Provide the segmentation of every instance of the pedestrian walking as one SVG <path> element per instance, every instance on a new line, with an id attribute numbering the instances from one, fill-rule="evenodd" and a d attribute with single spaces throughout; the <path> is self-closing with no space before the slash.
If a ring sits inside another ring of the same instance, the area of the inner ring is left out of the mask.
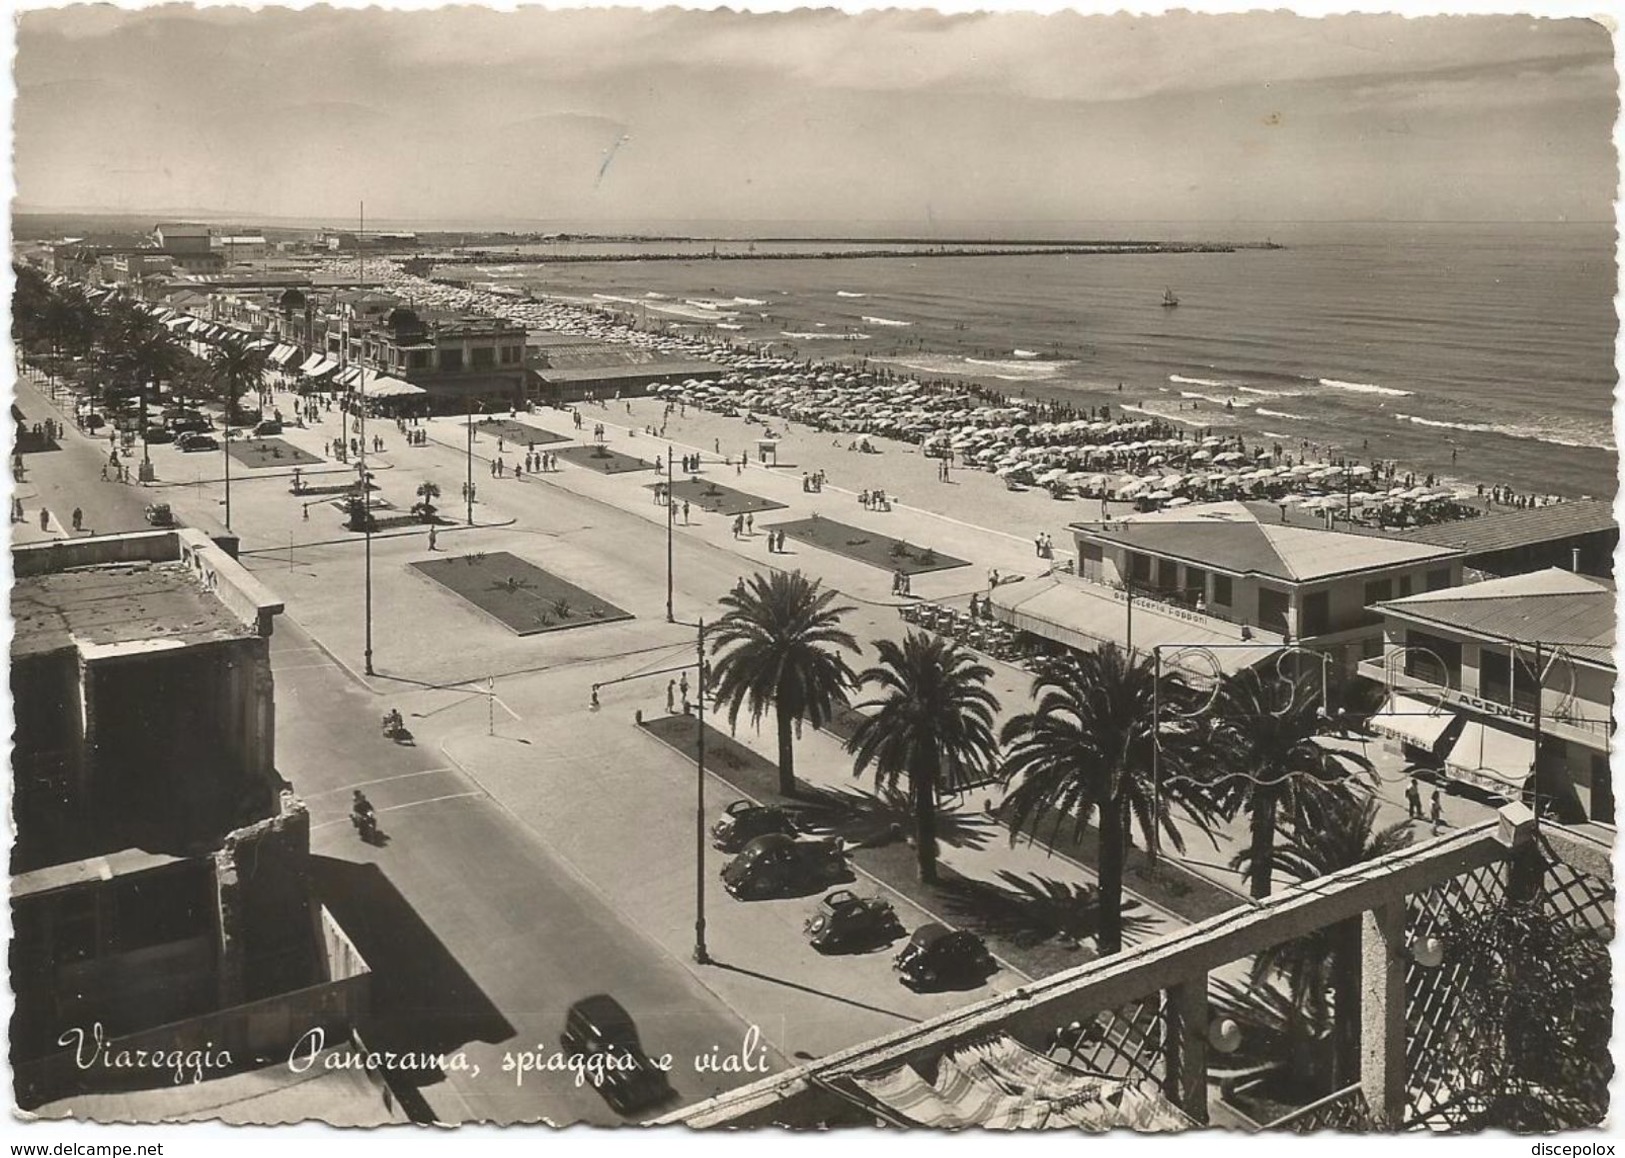
<path id="1" fill-rule="evenodd" d="M 679 690 L 683 701 L 686 706 L 689 696 L 689 680 L 686 671 L 681 673 L 679 680 Z"/>
<path id="2" fill-rule="evenodd" d="M 432 552 L 437 550 L 437 529 L 435 524 L 431 523 L 428 529 L 428 550 Z"/>
<path id="3" fill-rule="evenodd" d="M 690 503 L 685 499 L 682 505 L 683 523 L 688 526 L 690 522 Z"/>
<path id="4" fill-rule="evenodd" d="M 1043 555 L 1043 537 L 1041 532 L 1035 536 L 1035 555 L 1041 558 Z"/>
<path id="5" fill-rule="evenodd" d="M 101 468 L 101 481 L 107 481 L 108 477 L 108 464 L 104 462 Z"/>
<path id="6" fill-rule="evenodd" d="M 1422 808 L 1421 794 L 1418 781 L 1413 777 L 1410 781 L 1406 791 L 1406 797 L 1408 805 L 1409 819 L 1421 819 L 1423 815 Z"/>
<path id="7" fill-rule="evenodd" d="M 1430 803 L 1430 817 L 1433 835 L 1438 835 L 1442 824 L 1442 807 L 1441 790 L 1435 786 Z"/>
<path id="8" fill-rule="evenodd" d="M 753 523 L 753 514 L 747 513 L 745 516 L 745 525 L 747 536 L 754 536 Z"/>
<path id="9" fill-rule="evenodd" d="M 741 535 L 743 528 L 743 520 L 742 516 L 736 516 L 733 522 L 732 527 L 733 537 L 737 540 Z"/>
<path id="10" fill-rule="evenodd" d="M 666 709 L 668 714 L 673 713 L 675 708 L 675 681 L 668 681 L 668 686 L 666 690 Z"/>
<path id="11" fill-rule="evenodd" d="M 81 508 L 75 507 L 72 513 L 72 525 L 75 532 L 81 531 L 83 524 L 83 513 Z"/>

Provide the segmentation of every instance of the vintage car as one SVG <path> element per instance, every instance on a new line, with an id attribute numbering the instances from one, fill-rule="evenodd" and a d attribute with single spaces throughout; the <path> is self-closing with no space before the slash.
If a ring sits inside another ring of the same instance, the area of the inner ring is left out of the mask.
<path id="1" fill-rule="evenodd" d="M 903 931 L 903 926 L 891 904 L 882 897 L 860 897 L 849 889 L 841 889 L 824 897 L 803 928 L 810 942 L 818 950 L 826 952 L 855 947 L 867 948 L 889 943 Z"/>
<path id="2" fill-rule="evenodd" d="M 644 1052 L 632 1017 L 614 998 L 600 993 L 577 1001 L 569 1009 L 559 1043 L 566 1059 L 582 1059 L 587 1078 L 615 1112 L 626 1115 L 658 1105 L 674 1094 L 666 1074 L 654 1065 Z"/>
<path id="3" fill-rule="evenodd" d="M 176 445 L 183 452 L 189 452 L 210 451 L 219 449 L 219 442 L 209 434 L 201 432 L 191 432 L 180 435 L 176 440 Z"/>
<path id="4" fill-rule="evenodd" d="M 912 989 L 957 988 L 969 982 L 981 985 L 998 967 L 980 938 L 969 932 L 950 929 L 936 922 L 929 922 L 917 928 L 893 963 L 902 983 Z"/>
<path id="5" fill-rule="evenodd" d="M 786 835 L 774 833 L 755 838 L 723 868 L 721 875 L 729 894 L 744 901 L 800 893 L 849 878 L 849 869 L 843 841 L 838 838 L 818 838 L 798 840 Z"/>
<path id="6" fill-rule="evenodd" d="M 712 827 L 713 847 L 724 852 L 737 852 L 757 837 L 772 834 L 794 837 L 799 831 L 786 810 L 773 806 L 762 806 L 747 800 L 737 800 L 727 806 L 722 816 Z"/>
<path id="7" fill-rule="evenodd" d="M 145 508 L 145 520 L 151 525 L 157 527 L 167 527 L 175 525 L 175 521 L 170 505 L 166 503 L 148 503 Z"/>

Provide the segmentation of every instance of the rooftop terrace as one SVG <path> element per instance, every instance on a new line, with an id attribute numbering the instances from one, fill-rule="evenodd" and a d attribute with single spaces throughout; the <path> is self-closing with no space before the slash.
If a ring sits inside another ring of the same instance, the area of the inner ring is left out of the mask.
<path id="1" fill-rule="evenodd" d="M 255 632 L 205 588 L 193 570 L 182 562 L 155 563 L 142 561 L 88 567 L 18 579 L 13 592 L 12 608 L 16 626 L 13 657 L 87 645 L 103 648 L 142 644 L 157 646 L 191 645 L 252 636 Z"/>

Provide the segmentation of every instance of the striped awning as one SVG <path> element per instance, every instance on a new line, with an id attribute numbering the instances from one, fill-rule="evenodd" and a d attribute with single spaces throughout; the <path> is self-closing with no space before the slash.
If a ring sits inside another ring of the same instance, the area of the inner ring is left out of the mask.
<path id="1" fill-rule="evenodd" d="M 338 364 L 317 353 L 300 366 L 300 373 L 310 377 L 319 377 L 330 373 L 338 369 Z"/>
<path id="2" fill-rule="evenodd" d="M 426 393 L 423 387 L 385 375 L 374 378 L 368 378 L 365 383 L 365 393 L 370 397 L 390 397 L 416 395 Z"/>
<path id="3" fill-rule="evenodd" d="M 1476 720 L 1468 720 L 1445 760 L 1446 769 L 1492 789 L 1521 789 L 1532 773 L 1535 759 L 1535 748 L 1533 738 L 1516 734 Z"/>
<path id="4" fill-rule="evenodd" d="M 296 346 L 282 344 L 276 346 L 268 357 L 269 362 L 282 367 L 299 353 Z"/>
<path id="5" fill-rule="evenodd" d="M 361 368 L 352 366 L 341 370 L 334 376 L 333 381 L 336 385 L 350 386 L 355 383 L 362 373 Z"/>
<path id="6" fill-rule="evenodd" d="M 1382 709 L 1371 717 L 1370 724 L 1378 732 L 1427 750 L 1434 749 L 1444 733 L 1457 718 L 1454 714 L 1439 707 L 1398 693 L 1392 693 Z"/>
<path id="7" fill-rule="evenodd" d="M 1148 1091 L 1126 1081 L 1078 1071 L 1030 1049 L 1005 1034 L 984 1042 L 955 1049 L 939 1059 L 937 1080 L 931 1084 L 909 1065 L 875 1076 L 854 1076 L 851 1083 L 873 1102 L 909 1122 L 936 1128 L 1035 1129 L 1081 1129 L 1099 1131 L 1126 1128 L 1142 1131 L 1190 1129 L 1194 1123 L 1156 1091 Z"/>

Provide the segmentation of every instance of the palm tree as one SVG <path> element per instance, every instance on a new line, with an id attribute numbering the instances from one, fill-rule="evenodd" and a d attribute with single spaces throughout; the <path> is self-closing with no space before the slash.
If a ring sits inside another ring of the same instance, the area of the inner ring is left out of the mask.
<path id="1" fill-rule="evenodd" d="M 1188 733 L 1168 726 L 1174 720 L 1165 716 L 1158 767 L 1163 783 L 1153 784 L 1153 754 L 1159 705 L 1177 704 L 1187 691 L 1171 674 L 1159 677 L 1152 655 L 1135 660 L 1111 643 L 1049 666 L 1033 682 L 1036 710 L 1010 719 L 1000 737 L 1007 747 L 1002 774 L 1011 789 L 1004 802 L 1014 838 L 1025 827 L 1035 835 L 1047 816 L 1054 833 L 1070 815 L 1076 840 L 1098 809 L 1100 814 L 1097 865 L 1100 892 L 1097 943 L 1101 955 L 1119 952 L 1122 938 L 1122 890 L 1131 823 L 1137 824 L 1147 847 L 1155 847 L 1158 829 L 1175 849 L 1184 850 L 1183 837 L 1171 818 L 1170 803 L 1176 803 L 1204 829 L 1211 808 L 1202 786 L 1188 774 L 1193 743 Z"/>
<path id="2" fill-rule="evenodd" d="M 230 420 L 241 396 L 251 390 L 257 392 L 263 388 L 263 375 L 266 362 L 266 353 L 263 347 L 255 347 L 236 341 L 226 341 L 216 348 L 211 359 L 209 376 L 218 392 L 223 395 L 226 409 L 226 423 L 222 433 L 222 453 L 225 475 L 225 524 L 229 531 L 231 524 L 230 485 Z"/>
<path id="3" fill-rule="evenodd" d="M 793 727 L 804 720 L 819 728 L 830 720 L 836 707 L 848 703 L 847 691 L 853 684 L 853 672 L 837 649 L 860 650 L 855 638 L 838 624 L 851 607 L 830 607 L 837 594 L 797 571 L 755 575 L 737 586 L 719 601 L 728 609 L 709 634 L 717 651 L 714 671 L 717 705 L 726 707 L 730 724 L 736 724 L 741 709 L 748 710 L 752 723 L 758 723 L 771 707 L 777 717 L 780 795 L 793 798 L 798 792 L 794 772 Z"/>
<path id="4" fill-rule="evenodd" d="M 243 395 L 251 392 L 257 395 L 264 387 L 264 372 L 266 365 L 266 352 L 264 348 L 252 346 L 233 340 L 228 340 L 215 348 L 210 359 L 209 379 L 226 406 L 229 426 L 231 413 L 238 409 L 238 401 Z"/>
<path id="5" fill-rule="evenodd" d="M 433 501 L 441 496 L 441 489 L 438 484 L 430 480 L 425 480 L 417 486 L 416 493 L 420 498 L 417 509 L 425 522 L 433 522 L 436 509 Z"/>
<path id="6" fill-rule="evenodd" d="M 147 440 L 147 394 L 149 386 L 174 375 L 182 363 L 182 351 L 178 342 L 168 329 L 140 309 L 128 306 L 116 319 L 111 357 L 116 373 L 138 389 L 141 405 L 140 427 L 142 436 L 144 461 L 149 460 Z"/>
<path id="7" fill-rule="evenodd" d="M 992 724 L 1000 704 L 986 685 L 993 671 L 953 641 L 923 632 L 910 632 L 901 645 L 889 639 L 876 641 L 879 663 L 858 675 L 858 683 L 878 685 L 878 695 L 857 707 L 879 709 L 859 724 L 847 745 L 856 755 L 854 771 L 857 776 L 873 766 L 879 791 L 894 790 L 900 778 L 905 778 L 914 816 L 920 880 L 929 884 L 937 880 L 936 806 L 940 793 L 961 791 L 983 781 L 997 753 Z"/>
<path id="8" fill-rule="evenodd" d="M 1224 814 L 1232 818 L 1245 810 L 1249 815 L 1250 845 L 1231 862 L 1236 868 L 1245 865 L 1254 898 L 1269 896 L 1277 825 L 1298 826 L 1331 787 L 1346 779 L 1354 770 L 1372 772 L 1371 762 L 1357 753 L 1325 748 L 1315 740 L 1324 723 L 1318 692 L 1304 678 L 1269 677 L 1253 667 L 1230 678 L 1218 690 L 1215 718 L 1206 740 L 1217 771 L 1216 787 Z"/>
<path id="9" fill-rule="evenodd" d="M 1360 922 L 1357 918 L 1322 928 L 1307 936 L 1275 945 L 1255 955 L 1251 972 L 1253 987 L 1261 986 L 1272 974 L 1279 974 L 1287 982 L 1287 1031 L 1319 1040 L 1330 1030 L 1337 1030 L 1330 1085 L 1337 1089 L 1351 1080 L 1358 1049 Z M 1394 853 L 1411 845 L 1413 836 L 1408 819 L 1377 829 L 1378 801 L 1374 796 L 1356 795 L 1340 784 L 1321 793 L 1307 804 L 1303 814 L 1283 833 L 1286 841 L 1271 848 L 1269 868 L 1302 883 Z M 1237 855 L 1238 867 L 1251 867 L 1252 850 Z"/>

